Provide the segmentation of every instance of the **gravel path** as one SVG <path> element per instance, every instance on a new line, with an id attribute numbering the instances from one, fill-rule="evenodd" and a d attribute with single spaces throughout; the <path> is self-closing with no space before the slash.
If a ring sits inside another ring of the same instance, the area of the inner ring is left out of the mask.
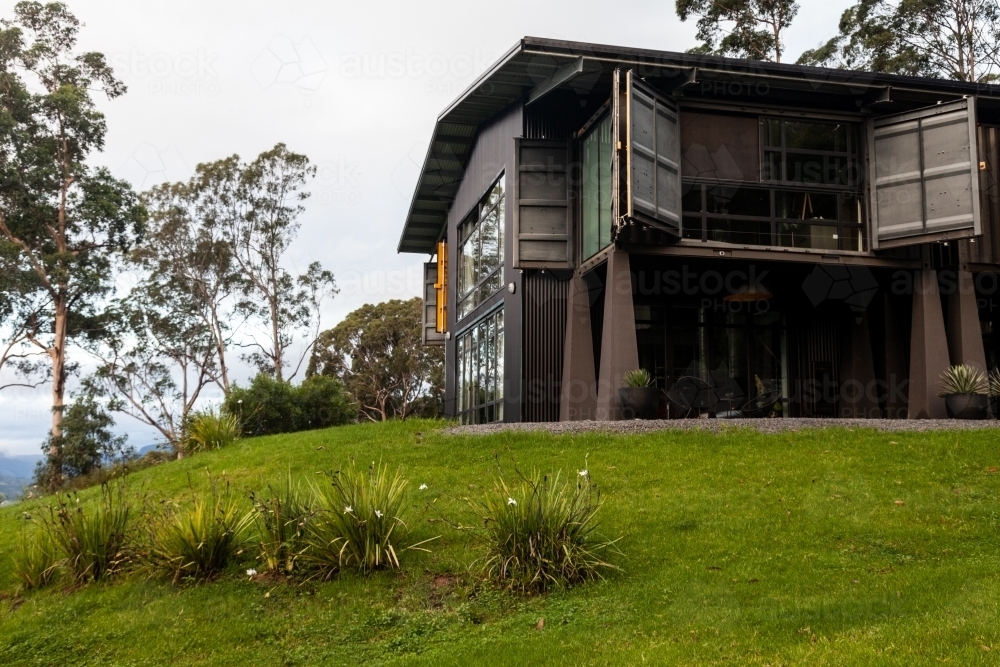
<path id="1" fill-rule="evenodd" d="M 488 424 L 449 427 L 444 433 L 459 435 L 479 435 L 510 431 L 545 431 L 555 434 L 569 434 L 598 431 L 625 434 L 646 433 L 667 430 L 702 430 L 716 432 L 742 428 L 753 428 L 763 433 L 770 433 L 834 427 L 873 429 L 885 432 L 913 432 L 992 429 L 1000 433 L 1000 422 L 992 420 L 976 421 L 949 420 L 849 419 L 815 418 L 769 418 L 732 420 L 710 419 L 603 421 L 582 421 L 539 423 Z"/>

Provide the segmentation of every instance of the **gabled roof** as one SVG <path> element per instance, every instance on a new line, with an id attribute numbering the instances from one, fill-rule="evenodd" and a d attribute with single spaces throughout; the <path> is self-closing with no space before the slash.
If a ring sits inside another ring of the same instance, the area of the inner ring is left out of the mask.
<path id="1" fill-rule="evenodd" d="M 513 102 L 541 94 L 559 85 L 571 70 L 587 72 L 609 71 L 617 67 L 639 68 L 646 77 L 668 77 L 677 81 L 682 77 L 723 84 L 754 79 L 766 81 L 769 88 L 805 93 L 888 100 L 890 88 L 892 100 L 902 99 L 912 104 L 932 104 L 941 96 L 950 99 L 973 95 L 989 98 L 1000 108 L 1000 86 L 756 61 L 525 37 L 506 53 L 474 82 L 438 117 L 399 242 L 398 252 L 432 254 L 443 229 L 480 126 Z"/>

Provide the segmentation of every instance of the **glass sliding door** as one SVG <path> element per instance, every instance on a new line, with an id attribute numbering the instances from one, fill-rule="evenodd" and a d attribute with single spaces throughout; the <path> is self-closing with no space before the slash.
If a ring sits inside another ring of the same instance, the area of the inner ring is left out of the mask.
<path id="1" fill-rule="evenodd" d="M 583 170 L 581 186 L 581 199 L 582 259 L 587 259 L 611 243 L 611 206 L 612 176 L 611 172 L 613 159 L 612 144 L 612 120 L 609 114 L 581 140 Z"/>

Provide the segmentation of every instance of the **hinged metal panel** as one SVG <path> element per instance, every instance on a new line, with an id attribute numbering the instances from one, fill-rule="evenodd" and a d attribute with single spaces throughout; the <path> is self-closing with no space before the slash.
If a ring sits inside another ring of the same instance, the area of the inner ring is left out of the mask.
<path id="1" fill-rule="evenodd" d="M 680 237 L 681 223 L 680 137 L 678 111 L 675 103 L 635 78 L 631 70 L 626 73 L 627 109 L 627 131 L 628 217 Z"/>
<path id="2" fill-rule="evenodd" d="M 869 126 L 869 159 L 873 248 L 887 248 L 975 236 L 981 233 L 975 97 L 871 120 Z"/>
<path id="3" fill-rule="evenodd" d="M 423 313 L 422 330 L 422 345 L 435 346 L 445 345 L 445 334 L 438 331 L 437 296 L 438 266 L 437 262 L 424 263 Z"/>
<path id="4" fill-rule="evenodd" d="M 519 138 L 515 140 L 513 225 L 514 233 L 513 266 L 518 269 L 527 268 L 572 269 L 571 216 L 569 180 L 570 160 L 570 142 L 562 140 L 544 140 Z"/>

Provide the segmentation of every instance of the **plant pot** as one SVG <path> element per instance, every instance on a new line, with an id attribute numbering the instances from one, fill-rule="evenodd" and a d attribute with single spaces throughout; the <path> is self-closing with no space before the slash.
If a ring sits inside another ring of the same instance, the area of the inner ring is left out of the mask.
<path id="1" fill-rule="evenodd" d="M 972 420 L 982 420 L 987 418 L 989 402 L 989 397 L 984 394 L 953 394 L 944 396 L 945 400 L 947 412 L 950 417 L 955 419 Z"/>
<path id="2" fill-rule="evenodd" d="M 619 400 L 623 419 L 656 419 L 661 391 L 654 387 L 621 387 L 619 391 Z"/>

